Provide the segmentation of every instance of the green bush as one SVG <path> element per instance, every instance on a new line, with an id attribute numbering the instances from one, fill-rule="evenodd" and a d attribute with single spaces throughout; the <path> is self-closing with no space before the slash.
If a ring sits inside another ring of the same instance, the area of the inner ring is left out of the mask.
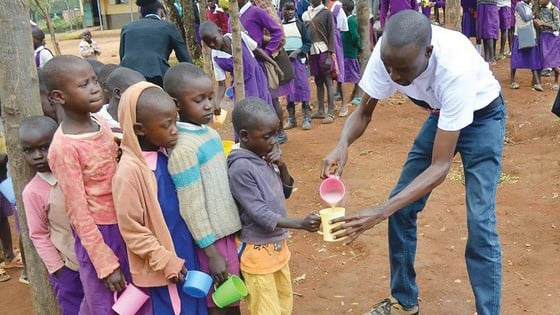
<path id="1" fill-rule="evenodd" d="M 71 30 L 71 28 L 74 30 L 78 30 L 83 28 L 83 17 L 81 16 L 75 17 L 72 21 L 72 28 L 69 23 L 59 16 L 55 15 L 52 19 L 51 22 L 52 20 L 53 27 L 56 33 L 61 33 L 66 32 Z"/>

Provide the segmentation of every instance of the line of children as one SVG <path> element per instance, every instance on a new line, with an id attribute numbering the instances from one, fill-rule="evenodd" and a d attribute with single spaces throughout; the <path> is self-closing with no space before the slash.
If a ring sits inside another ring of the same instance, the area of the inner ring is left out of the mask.
<path id="1" fill-rule="evenodd" d="M 344 82 L 353 84 L 353 88 L 349 98 L 342 100 L 342 107 L 339 116 L 343 117 L 348 115 L 348 106 L 351 104 L 358 105 L 361 103 L 361 99 L 358 84 L 361 77 L 361 71 L 358 56 L 359 53 L 362 48 L 361 43 L 361 38 L 358 29 L 358 23 L 356 15 L 352 13 L 354 9 L 354 0 L 342 0 L 342 7 L 348 18 L 348 31 L 342 33 L 342 40 L 344 52 L 344 69 L 345 71 Z"/>

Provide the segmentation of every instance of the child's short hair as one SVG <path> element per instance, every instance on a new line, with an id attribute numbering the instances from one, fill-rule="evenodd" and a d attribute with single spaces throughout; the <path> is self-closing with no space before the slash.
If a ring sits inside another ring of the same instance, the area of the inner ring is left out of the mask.
<path id="1" fill-rule="evenodd" d="M 108 90 L 112 91 L 116 88 L 121 89 L 121 94 L 129 87 L 134 84 L 143 81 L 145 81 L 145 77 L 139 72 L 125 67 L 118 67 L 109 74 L 105 82 L 105 85 Z"/>
<path id="2" fill-rule="evenodd" d="M 62 78 L 64 74 L 68 72 L 68 70 L 74 68 L 76 64 L 89 64 L 85 59 L 72 55 L 58 55 L 60 56 L 55 56 L 46 63 L 42 69 L 46 86 L 49 92 L 53 90 L 59 89 L 63 89 L 62 82 Z"/>
<path id="3" fill-rule="evenodd" d="M 45 81 L 45 75 L 43 69 L 38 69 L 38 75 L 39 89 L 40 93 L 44 93 L 47 94 L 48 92 L 48 90 Z"/>
<path id="4" fill-rule="evenodd" d="M 261 99 L 257 97 L 249 97 L 242 100 L 235 105 L 232 114 L 232 121 L 234 128 L 237 133 L 244 129 L 250 131 L 257 127 L 257 122 L 270 119 L 278 119 L 275 111 L 271 107 L 271 106 Z"/>
<path id="5" fill-rule="evenodd" d="M 99 75 L 101 71 L 104 67 L 105 65 L 101 62 L 95 59 L 85 59 L 92 67 L 97 77 Z"/>
<path id="6" fill-rule="evenodd" d="M 163 83 L 164 90 L 173 98 L 178 98 L 183 90 L 188 87 L 191 80 L 195 80 L 204 77 L 209 77 L 202 69 L 195 65 L 190 63 L 182 62 L 172 67 L 166 72 Z"/>
<path id="7" fill-rule="evenodd" d="M 354 1 L 352 0 L 342 0 L 342 7 L 345 9 L 350 11 L 354 9 Z"/>
<path id="8" fill-rule="evenodd" d="M 88 34 L 91 35 L 91 34 L 90 30 L 86 29 L 84 30 L 83 30 L 81 34 L 82 38 L 86 35 Z"/>
<path id="9" fill-rule="evenodd" d="M 31 130 L 36 130 L 42 133 L 47 133 L 52 136 L 57 131 L 58 125 L 56 121 L 49 117 L 45 116 L 31 116 L 26 118 L 22 121 L 18 130 L 18 138 L 21 139 L 23 134 Z"/>
<path id="10" fill-rule="evenodd" d="M 119 65 L 111 63 L 107 63 L 109 64 L 105 64 L 97 75 L 99 84 L 102 85 L 106 82 L 110 74 L 115 70 L 120 67 Z"/>
<path id="11" fill-rule="evenodd" d="M 41 41 L 45 39 L 45 34 L 40 28 L 36 27 L 32 29 L 32 35 L 33 39 Z"/>
<path id="12" fill-rule="evenodd" d="M 295 0 L 281 0 L 280 3 L 280 9 L 284 9 L 282 8 L 287 4 L 291 3 L 295 4 Z"/>

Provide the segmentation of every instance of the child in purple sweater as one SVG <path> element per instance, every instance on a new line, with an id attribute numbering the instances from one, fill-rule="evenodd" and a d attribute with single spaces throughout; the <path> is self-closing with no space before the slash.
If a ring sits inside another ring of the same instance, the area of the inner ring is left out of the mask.
<path id="1" fill-rule="evenodd" d="M 291 194 L 294 182 L 283 159 L 275 136 L 278 130 L 279 120 L 274 110 L 260 99 L 249 97 L 236 104 L 232 114 L 233 125 L 240 138 L 240 148 L 232 151 L 228 158 L 228 171 L 231 191 L 239 207 L 242 224 L 241 235 L 240 268 L 249 292 L 247 303 L 250 314 L 291 314 L 293 303 L 289 264 L 290 254 L 286 240 L 289 236 L 289 228 L 302 229 L 312 232 L 318 231 L 321 218 L 314 214 L 309 214 L 305 219 L 288 218 L 285 200 Z"/>

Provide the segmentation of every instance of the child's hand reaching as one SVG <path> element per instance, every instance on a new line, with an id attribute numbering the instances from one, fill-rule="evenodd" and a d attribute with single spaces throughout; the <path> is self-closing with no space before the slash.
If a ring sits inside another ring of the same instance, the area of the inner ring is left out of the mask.
<path id="1" fill-rule="evenodd" d="M 125 280 L 120 268 L 120 267 L 113 271 L 110 275 L 103 279 L 105 285 L 111 292 L 117 291 L 119 292 L 123 290 L 126 286 Z"/>
<path id="2" fill-rule="evenodd" d="M 304 229 L 310 232 L 317 232 L 321 223 L 321 217 L 314 213 L 310 213 L 304 220 L 303 218 L 303 229 Z"/>

